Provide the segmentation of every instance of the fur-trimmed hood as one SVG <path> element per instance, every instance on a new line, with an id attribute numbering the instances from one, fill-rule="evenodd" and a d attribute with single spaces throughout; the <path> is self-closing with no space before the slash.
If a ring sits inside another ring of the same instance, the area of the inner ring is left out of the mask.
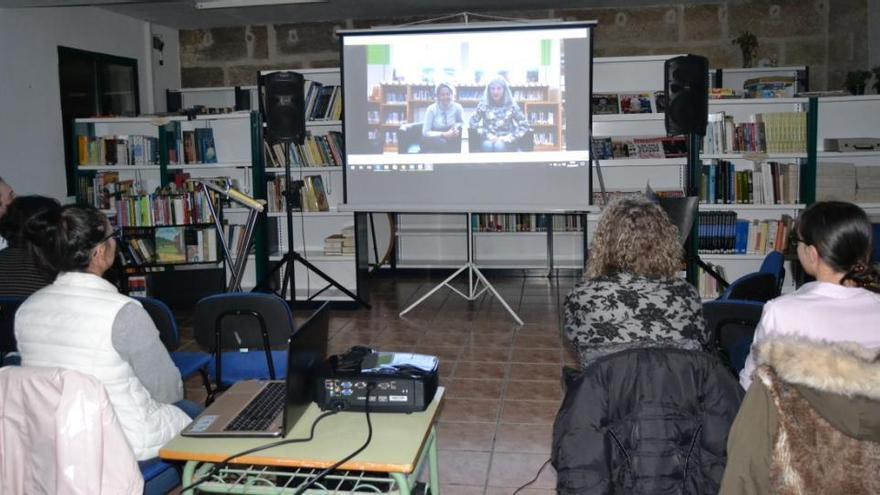
<path id="1" fill-rule="evenodd" d="M 839 429 L 851 437 L 880 442 L 880 350 L 871 350 L 854 343 L 835 343 L 811 340 L 790 336 L 773 336 L 756 344 L 753 350 L 757 367 L 766 366 L 772 368 L 778 379 L 796 386 L 817 412 Z"/>

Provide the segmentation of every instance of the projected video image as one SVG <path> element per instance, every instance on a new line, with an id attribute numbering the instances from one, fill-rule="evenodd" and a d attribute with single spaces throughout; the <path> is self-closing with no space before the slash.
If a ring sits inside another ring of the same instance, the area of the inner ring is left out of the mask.
<path id="1" fill-rule="evenodd" d="M 588 119 L 588 98 L 585 94 L 573 99 L 566 91 L 589 92 L 582 80 L 574 87 L 565 85 L 565 35 L 551 29 L 510 33 L 424 34 L 380 38 L 346 50 L 346 64 L 351 56 L 364 56 L 366 72 L 363 82 L 363 101 L 357 105 L 360 114 L 347 111 L 346 131 L 366 134 L 355 154 L 386 155 L 439 154 L 431 158 L 434 163 L 462 163 L 476 159 L 493 161 L 491 157 L 466 156 L 485 153 L 560 152 L 588 149 L 588 133 L 583 126 L 566 126 L 566 119 Z M 537 156 L 523 157 L 523 161 L 535 160 Z M 346 103 L 358 96 L 349 94 Z M 580 68 L 589 63 L 582 59 Z"/>

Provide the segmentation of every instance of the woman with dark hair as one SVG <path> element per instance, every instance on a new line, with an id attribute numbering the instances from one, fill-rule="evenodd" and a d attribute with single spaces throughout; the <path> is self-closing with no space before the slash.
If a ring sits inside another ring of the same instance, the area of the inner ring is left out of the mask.
<path id="1" fill-rule="evenodd" d="M 813 340 L 854 342 L 869 349 L 880 349 L 880 333 L 876 330 L 880 317 L 880 274 L 870 262 L 872 250 L 872 225 L 864 211 L 852 203 L 831 201 L 816 203 L 808 208 L 799 216 L 797 224 L 797 251 L 799 262 L 806 273 L 814 277 L 816 281 L 805 284 L 795 292 L 775 299 L 765 304 L 761 319 L 756 329 L 753 347 L 768 336 L 780 334 L 793 335 Z M 740 376 L 740 382 L 745 389 L 749 388 L 755 368 L 754 356 L 749 355 Z"/>
<path id="2" fill-rule="evenodd" d="M 669 346 L 693 350 L 703 350 L 708 342 L 700 299 L 695 288 L 680 277 L 683 252 L 677 229 L 659 206 L 643 198 L 624 198 L 609 205 L 603 212 L 590 246 L 586 280 L 575 286 L 564 302 L 564 332 L 576 348 L 583 367 L 600 356 L 635 347 Z"/>
<path id="3" fill-rule="evenodd" d="M 880 291 L 880 277 L 869 261 L 872 250 L 872 229 L 868 217 L 857 205 L 841 202 L 819 202 L 806 209 L 797 220 L 798 258 L 805 272 L 816 278 L 791 294 L 781 296 L 765 304 L 747 363 L 740 376 L 740 382 L 748 391 L 728 437 L 728 460 L 720 494 L 832 493 L 865 494 L 880 493 Z"/>
<path id="4" fill-rule="evenodd" d="M 433 152 L 448 153 L 461 151 L 456 148 L 456 144 L 460 145 L 460 139 L 463 122 L 463 107 L 454 101 L 454 89 L 450 83 L 440 82 L 436 87 L 435 94 L 436 102 L 427 107 L 422 126 L 422 138 L 421 143 L 423 152 Z"/>
<path id="5" fill-rule="evenodd" d="M 15 331 L 23 366 L 49 366 L 76 370 L 94 376 L 103 383 L 129 443 L 138 461 L 156 457 L 158 449 L 189 424 L 190 418 L 184 410 L 194 414 L 199 406 L 183 400 L 183 388 L 180 375 L 160 340 L 158 332 L 149 315 L 136 300 L 120 294 L 102 275 L 113 265 L 116 254 L 115 232 L 106 217 L 94 207 L 70 205 L 62 208 L 48 211 L 30 221 L 26 228 L 27 235 L 37 246 L 45 261 L 60 272 L 54 283 L 36 292 L 23 303 L 16 314 Z"/>
<path id="6" fill-rule="evenodd" d="M 6 213 L 0 219 L 0 236 L 7 240 L 8 248 L 0 251 L 0 297 L 27 297 L 37 290 L 51 284 L 55 277 L 55 272 L 37 262 L 32 246 L 23 235 L 24 227 L 30 220 L 46 211 L 61 208 L 57 200 L 42 196 L 17 196 L 6 209 Z"/>
<path id="7" fill-rule="evenodd" d="M 491 80 L 486 87 L 482 98 L 471 117 L 469 126 L 475 135 L 469 135 L 469 139 L 479 140 L 480 146 L 480 151 L 488 152 L 517 151 L 517 141 L 524 136 L 530 130 L 530 126 L 523 112 L 515 101 L 506 79 L 500 76 Z"/>

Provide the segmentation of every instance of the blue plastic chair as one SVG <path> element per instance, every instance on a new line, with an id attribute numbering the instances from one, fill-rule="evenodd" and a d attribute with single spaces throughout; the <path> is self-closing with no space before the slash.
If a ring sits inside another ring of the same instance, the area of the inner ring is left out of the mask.
<path id="1" fill-rule="evenodd" d="M 732 371 L 737 375 L 743 368 L 751 347 L 755 330 L 760 320 L 763 310 L 764 302 L 741 300 L 716 300 L 703 303 L 703 314 L 706 321 L 707 328 L 710 332 L 710 341 L 720 353 L 727 362 Z"/>
<path id="2" fill-rule="evenodd" d="M 14 320 L 15 314 L 18 308 L 25 299 L 24 297 L 0 297 L 0 366 L 9 365 L 16 365 L 20 364 L 20 359 L 17 353 L 17 345 L 14 332 Z"/>
<path id="3" fill-rule="evenodd" d="M 206 405 L 212 403 L 214 396 L 214 392 L 208 372 L 208 368 L 212 360 L 212 356 L 208 353 L 196 351 L 174 351 L 179 347 L 180 337 L 176 321 L 169 307 L 163 302 L 157 299 L 146 297 L 136 297 L 151 317 L 160 333 L 160 338 L 168 351 L 171 358 L 181 375 L 182 379 L 186 380 L 195 375 L 200 374 L 207 392 Z"/>
<path id="4" fill-rule="evenodd" d="M 716 300 L 744 300 L 762 302 L 766 302 L 779 296 L 785 278 L 784 259 L 782 252 L 773 251 L 766 255 L 758 271 L 744 275 L 732 282 Z"/>
<path id="5" fill-rule="evenodd" d="M 250 379 L 275 379 L 286 375 L 287 357 L 286 346 L 295 329 L 293 317 L 287 301 L 273 294 L 233 292 L 208 296 L 197 303 L 193 319 L 196 342 L 214 354 L 215 366 L 210 369 L 211 378 L 218 387 L 225 389 L 238 381 Z M 272 350 L 272 348 L 284 346 L 284 350 Z"/>
<path id="6" fill-rule="evenodd" d="M 158 458 L 154 458 L 143 461 L 137 462 L 144 479 L 144 495 L 165 495 L 181 484 L 181 478 L 177 468 L 173 465 L 165 462 Z"/>

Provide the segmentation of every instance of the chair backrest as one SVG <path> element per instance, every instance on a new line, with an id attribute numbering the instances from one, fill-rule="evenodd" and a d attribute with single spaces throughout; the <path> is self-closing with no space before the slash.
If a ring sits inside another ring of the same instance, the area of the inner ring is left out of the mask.
<path id="1" fill-rule="evenodd" d="M 718 298 L 718 300 L 744 300 L 762 302 L 766 302 L 779 296 L 779 288 L 777 276 L 774 274 L 762 272 L 755 272 L 744 275 L 732 282 Z"/>
<path id="2" fill-rule="evenodd" d="M 779 292 L 781 292 L 785 277 L 784 256 L 781 252 L 774 250 L 767 254 L 763 260 L 759 270 L 760 272 L 773 274 L 777 279 L 777 284 Z"/>
<path id="3" fill-rule="evenodd" d="M 744 391 L 720 360 L 708 353 L 667 348 L 639 348 L 619 352 L 594 360 L 581 373 L 568 377 L 565 397 L 554 422 L 552 460 L 557 472 L 557 494 L 591 493 L 670 493 L 693 494 L 717 493 L 726 463 L 725 453 L 727 433 L 737 413 Z"/>
<path id="4" fill-rule="evenodd" d="M 0 370 L 0 404 L 4 405 L 0 418 L 0 493 L 142 493 L 144 482 L 133 453 L 102 384 L 95 378 L 76 371 L 45 367 L 6 367 Z"/>
<path id="5" fill-rule="evenodd" d="M 0 297 L 0 354 L 4 353 L 17 351 L 17 347 L 14 332 L 14 322 L 15 314 L 18 308 L 25 299 L 24 297 Z"/>
<path id="6" fill-rule="evenodd" d="M 213 352 L 215 347 L 215 332 L 219 325 L 221 335 L 220 350 L 233 349 L 264 349 L 262 333 L 264 328 L 267 333 L 269 345 L 273 347 L 286 344 L 294 331 L 294 320 L 287 301 L 273 294 L 250 292 L 234 292 L 214 295 L 204 298 L 197 303 L 193 319 L 195 339 L 199 345 Z"/>
<path id="7" fill-rule="evenodd" d="M 417 153 L 421 151 L 420 142 L 422 135 L 422 128 L 423 124 L 420 122 L 412 123 L 402 124 L 399 128 L 397 133 L 398 145 L 398 151 L 402 154 Z"/>
<path id="8" fill-rule="evenodd" d="M 716 300 L 703 303 L 703 313 L 711 338 L 710 342 L 716 347 L 733 372 L 738 375 L 744 366 L 745 360 L 748 355 L 755 331 L 762 315 L 764 303 L 755 301 L 737 300 Z"/>
<path id="9" fill-rule="evenodd" d="M 148 297 L 134 297 L 139 301 L 150 316 L 159 331 L 161 341 L 169 352 L 179 348 L 179 333 L 176 321 L 172 312 L 168 306 L 160 300 Z"/>

